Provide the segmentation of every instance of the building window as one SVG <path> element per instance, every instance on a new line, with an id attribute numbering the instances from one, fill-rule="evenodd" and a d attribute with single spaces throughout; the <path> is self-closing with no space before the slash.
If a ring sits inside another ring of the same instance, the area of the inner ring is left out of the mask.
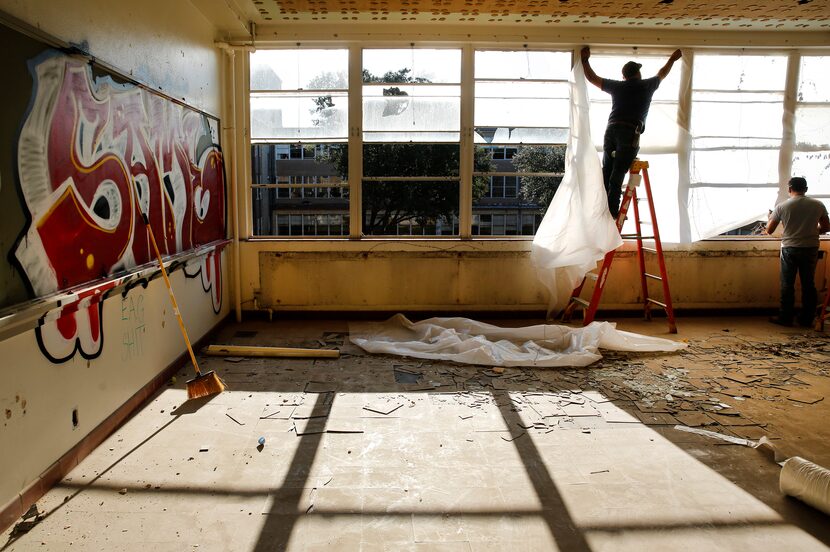
<path id="1" fill-rule="evenodd" d="M 252 227 L 255 236 L 347 236 L 349 215 L 347 126 L 348 116 L 348 50 L 260 50 L 251 54 L 251 101 Z"/>
<path id="2" fill-rule="evenodd" d="M 804 176 L 808 183 L 809 195 L 820 199 L 830 206 L 830 131 L 830 74 L 827 69 L 830 63 L 830 56 L 804 56 L 801 60 L 799 85 L 795 110 L 794 135 L 795 139 L 792 172 L 792 176 Z"/>
<path id="3" fill-rule="evenodd" d="M 357 225 L 369 236 L 533 236 L 562 177 L 569 126 L 571 51 L 476 49 L 469 45 L 462 48 L 275 49 L 251 53 L 250 93 L 253 232 L 258 236 L 357 236 Z M 712 53 L 693 53 L 673 69 L 654 95 L 640 147 L 640 157 L 648 161 L 663 241 L 697 240 L 725 233 L 752 233 L 780 193 L 784 175 L 805 175 L 812 195 L 830 202 L 830 99 L 827 54 Z M 592 56 L 592 66 L 601 77 L 620 78 L 621 65 L 635 57 L 645 78 L 656 74 L 668 56 L 609 48 Z M 610 96 L 588 85 L 592 136 L 599 151 L 611 105 Z M 361 193 L 349 194 L 349 143 L 353 162 L 362 161 L 363 170 L 357 182 Z M 471 126 L 472 144 L 463 141 L 464 155 L 473 155 L 472 181 L 460 182 L 469 176 L 469 165 L 461 162 L 462 124 Z M 349 136 L 349 105 L 355 109 L 362 130 Z M 363 65 L 350 65 L 362 74 L 349 77 L 349 54 L 360 51 Z M 474 99 L 470 112 L 462 110 L 462 96 Z M 348 206 L 351 195 L 361 198 L 360 206 Z M 471 204 L 458 205 L 472 190 Z M 360 101 L 349 103 L 349 95 L 360 94 Z M 472 67 L 462 67 L 462 59 L 472 59 Z"/>
<path id="4" fill-rule="evenodd" d="M 500 51 L 480 50 L 475 52 L 474 82 L 475 92 L 474 138 L 477 151 L 483 150 L 491 162 L 488 169 L 474 173 L 486 179 L 486 189 L 480 194 L 474 186 L 473 202 L 473 234 L 499 236 L 533 234 L 558 186 L 564 169 L 564 147 L 569 131 L 569 92 L 568 81 L 571 63 L 571 52 L 529 51 Z M 517 224 L 527 217 L 534 221 L 529 225 Z"/>
<path id="5" fill-rule="evenodd" d="M 364 235 L 390 235 L 423 236 L 457 235 L 457 220 L 459 205 L 459 161 L 461 52 L 457 49 L 412 49 L 368 49 L 363 51 L 363 141 L 362 226 Z"/>
<path id="6" fill-rule="evenodd" d="M 759 55 L 707 55 L 695 55 L 693 68 L 691 110 L 690 195 L 689 200 L 693 238 L 706 238 L 751 223 L 764 215 L 775 203 L 779 187 L 779 162 L 783 131 L 784 96 L 787 70 L 787 56 Z"/>

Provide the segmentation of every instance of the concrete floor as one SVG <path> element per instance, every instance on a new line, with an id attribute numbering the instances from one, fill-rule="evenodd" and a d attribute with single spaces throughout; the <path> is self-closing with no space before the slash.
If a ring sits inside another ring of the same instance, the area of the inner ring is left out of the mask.
<path id="1" fill-rule="evenodd" d="M 765 434 L 782 451 L 830 467 L 830 381 L 827 364 L 830 336 L 807 330 L 778 328 L 759 318 L 680 318 L 678 336 L 667 336 L 665 321 L 618 320 L 620 329 L 686 340 L 691 347 L 676 354 L 609 354 L 592 368 L 565 370 L 509 369 L 494 375 L 489 368 L 364 354 L 344 341 L 345 321 L 254 321 L 224 326 L 213 342 L 303 347 L 340 346 L 345 354 L 339 360 L 203 358 L 200 364 L 221 374 L 231 390 L 205 400 L 185 402 L 186 370 L 37 503 L 45 518 L 27 533 L 4 538 L 5 550 L 363 550 L 368 551 L 637 550 L 824 550 L 830 542 L 828 517 L 777 491 L 779 466 L 754 449 L 675 429 L 676 423 L 754 440 Z M 516 326 L 534 321 L 501 320 L 494 323 Z"/>

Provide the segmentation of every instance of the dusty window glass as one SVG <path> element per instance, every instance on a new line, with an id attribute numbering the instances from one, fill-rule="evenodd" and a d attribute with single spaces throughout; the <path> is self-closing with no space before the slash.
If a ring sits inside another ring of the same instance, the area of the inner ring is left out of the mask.
<path id="1" fill-rule="evenodd" d="M 368 49 L 363 51 L 363 137 L 366 142 L 457 142 L 460 137 L 460 49 Z"/>
<path id="2" fill-rule="evenodd" d="M 783 107 L 787 68 L 787 56 L 696 54 L 693 65 L 691 119 L 690 189 L 689 207 L 694 214 L 691 223 L 701 229 L 698 233 L 692 227 L 693 235 L 704 237 L 715 235 L 757 234 L 769 208 L 774 205 L 779 186 L 779 155 L 783 134 Z"/>
<path id="3" fill-rule="evenodd" d="M 720 91 L 724 90 L 741 91 L 783 91 L 786 83 L 787 56 L 777 55 L 733 55 L 711 54 L 696 54 L 694 60 L 693 89 Z"/>
<path id="4" fill-rule="evenodd" d="M 480 50 L 475 52 L 475 127 L 474 140 L 480 144 L 511 143 L 564 143 L 567 139 L 569 124 L 569 94 L 570 52 L 538 51 L 498 51 Z"/>
<path id="5" fill-rule="evenodd" d="M 258 236 L 296 237 L 303 236 L 349 236 L 349 188 L 346 180 L 348 155 L 346 144 L 252 144 L 252 181 L 251 190 L 253 235 Z"/>
<path id="6" fill-rule="evenodd" d="M 250 85 L 252 91 L 287 91 L 296 90 L 347 89 L 348 50 L 299 50 L 292 50 L 258 50 L 250 55 Z"/>
<path id="7" fill-rule="evenodd" d="M 343 140 L 347 138 L 348 110 L 348 50 L 261 50 L 251 54 L 251 94 L 250 101 L 252 141 Z"/>
<path id="8" fill-rule="evenodd" d="M 778 187 L 778 160 L 783 130 L 782 120 L 786 63 L 786 56 L 744 56 L 696 55 L 694 61 L 691 128 L 692 142 L 691 169 L 691 186 L 696 187 L 755 186 Z"/>
<path id="9" fill-rule="evenodd" d="M 677 148 L 678 138 L 677 124 L 680 81 L 680 69 L 676 63 L 671 72 L 660 84 L 653 96 L 646 123 L 646 130 L 640 138 L 640 147 L 644 152 L 657 151 L 663 153 Z M 597 54 L 590 57 L 591 66 L 600 77 L 615 80 L 623 80 L 621 72 L 622 66 L 631 59 L 642 65 L 641 72 L 642 78 L 654 77 L 667 61 L 668 55 L 640 55 L 632 56 L 628 54 L 617 55 Z M 601 149 L 612 101 L 609 94 L 592 85 L 588 85 L 590 108 L 591 133 L 593 141 L 597 147 Z"/>
<path id="10" fill-rule="evenodd" d="M 572 52 L 540 51 L 510 51 L 476 50 L 474 80 L 475 84 L 474 135 L 477 168 L 474 173 L 483 186 L 474 186 L 472 234 L 484 236 L 506 236 L 533 235 L 541 222 L 547 205 L 558 187 L 564 170 L 564 152 L 569 130 L 569 80 Z"/>
<path id="11" fill-rule="evenodd" d="M 459 180 L 459 148 L 458 144 L 424 143 L 403 144 L 399 143 L 364 144 L 362 194 L 363 234 L 370 235 L 442 236 L 458 235 Z"/>
<path id="12" fill-rule="evenodd" d="M 795 147 L 792 174 L 807 178 L 809 195 L 823 200 L 830 206 L 830 131 L 830 93 L 830 56 L 803 56 L 801 59 L 800 76 L 795 114 Z"/>
<path id="13" fill-rule="evenodd" d="M 349 190 L 347 181 L 348 91 L 348 49 L 280 49 L 276 50 L 258 50 L 250 55 L 251 180 L 252 229 L 255 236 L 297 237 L 349 236 Z"/>

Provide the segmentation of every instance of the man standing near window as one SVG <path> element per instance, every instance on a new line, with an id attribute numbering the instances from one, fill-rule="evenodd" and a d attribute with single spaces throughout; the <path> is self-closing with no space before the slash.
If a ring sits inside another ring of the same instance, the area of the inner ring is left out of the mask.
<path id="1" fill-rule="evenodd" d="M 612 96 L 612 107 L 604 137 L 603 174 L 605 187 L 608 197 L 609 210 L 615 219 L 618 214 L 622 190 L 622 182 L 639 150 L 639 136 L 645 129 L 645 122 L 653 95 L 661 82 L 669 73 L 673 65 L 682 55 L 679 49 L 672 54 L 665 65 L 659 70 L 656 76 L 643 80 L 640 73 L 641 64 L 631 61 L 627 62 L 622 69 L 623 81 L 600 78 L 589 65 L 590 50 L 587 46 L 581 50 L 581 59 L 587 80 Z"/>
<path id="2" fill-rule="evenodd" d="M 819 246 L 819 235 L 830 231 L 830 223 L 827 210 L 823 203 L 815 199 L 806 197 L 807 183 L 803 177 L 792 177 L 788 183 L 789 199 L 777 205 L 770 215 L 766 230 L 767 234 L 773 234 L 779 223 L 783 223 L 783 230 L 780 259 L 780 309 L 778 317 L 769 319 L 773 323 L 785 326 L 793 326 L 795 293 L 794 286 L 797 272 L 800 278 L 802 293 L 802 307 L 798 321 L 801 326 L 808 327 L 812 326 L 817 304 L 817 294 L 814 282 L 814 278 Z"/>

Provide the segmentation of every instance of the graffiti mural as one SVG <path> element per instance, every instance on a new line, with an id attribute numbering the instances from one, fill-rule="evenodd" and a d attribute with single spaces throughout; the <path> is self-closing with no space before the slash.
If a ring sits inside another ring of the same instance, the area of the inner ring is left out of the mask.
<path id="1" fill-rule="evenodd" d="M 154 260 L 142 214 L 147 213 L 162 255 L 172 255 L 225 238 L 225 198 L 223 158 L 217 143 L 218 122 L 198 112 L 135 85 L 118 83 L 109 76 L 94 77 L 90 64 L 57 53 L 34 59 L 29 65 L 34 84 L 30 106 L 19 134 L 17 163 L 20 187 L 30 219 L 13 252 L 35 295 L 42 297 L 129 271 Z M 63 313 L 54 320 L 45 320 L 37 337 L 46 355 L 59 361 L 71 358 L 77 350 L 87 359 L 100 355 L 102 343 L 100 305 L 96 303 Z M 203 257 L 198 269 L 190 269 L 191 276 L 201 274 L 203 288 L 210 293 L 214 306 L 221 305 L 219 253 Z"/>
<path id="2" fill-rule="evenodd" d="M 185 275 L 189 278 L 200 278 L 203 290 L 210 295 L 214 312 L 217 314 L 221 311 L 222 299 L 221 264 L 221 249 L 217 248 L 206 255 L 189 261 L 185 264 L 184 271 Z"/>
<path id="3" fill-rule="evenodd" d="M 103 301 L 107 296 L 107 292 L 115 287 L 116 282 L 109 282 L 81 292 L 66 305 L 47 314 L 36 329 L 36 339 L 41 350 L 48 359 L 56 363 L 64 362 L 74 357 L 77 352 L 84 358 L 91 359 L 100 355 L 103 347 L 103 327 L 102 323 Z"/>

